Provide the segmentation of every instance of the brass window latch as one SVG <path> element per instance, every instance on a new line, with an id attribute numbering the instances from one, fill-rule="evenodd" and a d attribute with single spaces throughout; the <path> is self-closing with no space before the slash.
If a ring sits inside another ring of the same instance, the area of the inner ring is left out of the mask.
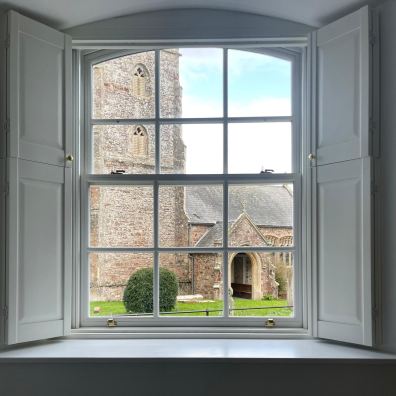
<path id="1" fill-rule="evenodd" d="M 107 327 L 117 327 L 117 322 L 114 318 L 111 318 L 107 319 Z"/>
<path id="2" fill-rule="evenodd" d="M 272 318 L 270 318 L 265 321 L 265 325 L 264 326 L 268 328 L 276 327 L 275 326 L 275 320 Z"/>

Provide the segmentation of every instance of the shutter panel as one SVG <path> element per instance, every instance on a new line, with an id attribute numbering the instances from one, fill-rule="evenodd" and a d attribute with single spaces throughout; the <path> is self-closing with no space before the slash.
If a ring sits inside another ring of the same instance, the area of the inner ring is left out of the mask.
<path id="1" fill-rule="evenodd" d="M 372 319 L 372 198 L 371 194 L 372 162 L 369 154 L 370 76 L 369 9 L 365 7 L 360 10 L 337 21 L 319 30 L 316 36 L 316 59 L 317 83 L 316 90 L 317 104 L 314 136 L 313 140 L 316 144 L 316 168 L 313 173 L 316 186 L 313 197 L 315 201 L 313 218 L 316 223 L 316 234 L 314 238 L 314 249 L 316 260 L 315 293 L 317 298 L 314 320 L 316 316 L 316 336 L 323 338 L 371 346 L 373 342 Z"/>
<path id="2" fill-rule="evenodd" d="M 71 270 L 71 221 L 72 217 L 71 198 L 71 162 L 65 163 L 65 157 L 71 148 L 71 41 L 68 36 L 10 10 L 8 14 L 8 31 L 10 44 L 7 50 L 7 115 L 9 122 L 6 169 L 9 189 L 6 199 L 6 303 L 8 311 L 5 333 L 5 343 L 11 344 L 66 335 L 70 328 Z"/>
<path id="3" fill-rule="evenodd" d="M 368 134 L 370 110 L 369 105 L 369 12 L 367 7 L 360 10 L 318 30 L 317 35 L 317 86 L 318 90 L 317 117 L 317 136 L 316 161 L 318 165 L 365 157 L 369 154 Z"/>
<path id="4" fill-rule="evenodd" d="M 372 341 L 371 308 L 371 238 L 370 231 L 372 226 L 371 221 L 370 183 L 371 177 L 371 158 L 365 158 L 331 164 L 317 167 L 317 197 L 318 269 L 318 336 L 347 342 L 370 345 Z"/>

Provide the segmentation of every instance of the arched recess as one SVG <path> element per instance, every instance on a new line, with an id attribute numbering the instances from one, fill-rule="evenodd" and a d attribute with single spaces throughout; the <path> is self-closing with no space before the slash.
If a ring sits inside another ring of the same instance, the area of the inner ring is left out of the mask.
<path id="1" fill-rule="evenodd" d="M 233 31 L 232 37 L 249 39 L 266 38 L 294 38 L 294 44 L 297 37 L 305 38 L 314 28 L 310 26 L 284 19 L 238 11 L 198 8 L 185 8 L 183 9 L 159 10 L 132 14 L 115 18 L 106 19 L 73 27 L 65 31 L 82 47 L 88 41 L 92 49 L 93 40 L 103 48 L 102 40 L 111 47 L 111 41 L 135 42 L 139 40 L 148 40 L 152 41 L 190 39 L 215 39 L 222 40 L 229 37 L 228 32 Z"/>
<path id="2" fill-rule="evenodd" d="M 252 279 L 251 283 L 252 287 L 251 292 L 251 299 L 256 300 L 261 299 L 262 295 L 262 284 L 261 280 L 262 262 L 260 256 L 255 253 L 249 252 L 241 252 L 235 253 L 229 255 L 228 270 L 229 277 L 228 282 L 228 288 L 231 289 L 232 271 L 232 265 L 233 261 L 237 254 L 243 254 L 247 256 L 250 260 L 251 266 Z"/>

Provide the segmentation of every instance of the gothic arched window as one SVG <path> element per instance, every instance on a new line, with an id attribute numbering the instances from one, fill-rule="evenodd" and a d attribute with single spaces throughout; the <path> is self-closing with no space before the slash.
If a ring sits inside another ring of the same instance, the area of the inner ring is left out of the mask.
<path id="1" fill-rule="evenodd" d="M 144 65 L 140 64 L 139 64 L 134 67 L 133 76 L 133 93 L 135 96 L 142 97 L 148 96 L 148 88 L 149 74 L 147 69 Z"/>
<path id="2" fill-rule="evenodd" d="M 148 152 L 148 137 L 146 129 L 143 126 L 139 125 L 135 127 L 134 127 L 133 131 L 132 140 L 132 154 L 135 156 L 147 156 Z"/>

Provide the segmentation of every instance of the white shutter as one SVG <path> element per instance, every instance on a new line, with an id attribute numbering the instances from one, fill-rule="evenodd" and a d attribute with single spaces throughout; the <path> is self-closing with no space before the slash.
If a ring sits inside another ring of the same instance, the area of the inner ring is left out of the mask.
<path id="1" fill-rule="evenodd" d="M 314 236 L 315 281 L 316 299 L 314 318 L 316 322 L 316 333 L 317 337 L 371 346 L 373 342 L 372 319 L 372 208 L 371 186 L 372 164 L 369 151 L 370 87 L 370 65 L 369 10 L 365 7 L 317 31 L 316 38 L 316 61 L 317 83 L 316 88 L 317 106 L 313 141 L 316 141 L 316 155 L 314 177 L 316 188 L 314 192 L 315 203 L 313 216 L 316 232 Z"/>
<path id="2" fill-rule="evenodd" d="M 369 105 L 369 9 L 365 7 L 359 11 L 342 18 L 322 28 L 317 31 L 317 86 L 318 90 L 317 103 L 317 134 L 316 161 L 318 165 L 365 157 L 369 155 L 369 137 L 368 133 L 370 112 Z"/>
<path id="3" fill-rule="evenodd" d="M 7 114 L 9 129 L 7 136 L 7 154 L 6 169 L 8 188 L 6 199 L 6 253 L 5 268 L 7 320 L 5 326 L 5 343 L 10 344 L 60 336 L 67 333 L 70 327 L 71 269 L 71 162 L 65 162 L 65 155 L 70 153 L 71 143 L 70 97 L 71 87 L 71 42 L 70 37 L 10 10 L 8 14 L 7 83 Z"/>

